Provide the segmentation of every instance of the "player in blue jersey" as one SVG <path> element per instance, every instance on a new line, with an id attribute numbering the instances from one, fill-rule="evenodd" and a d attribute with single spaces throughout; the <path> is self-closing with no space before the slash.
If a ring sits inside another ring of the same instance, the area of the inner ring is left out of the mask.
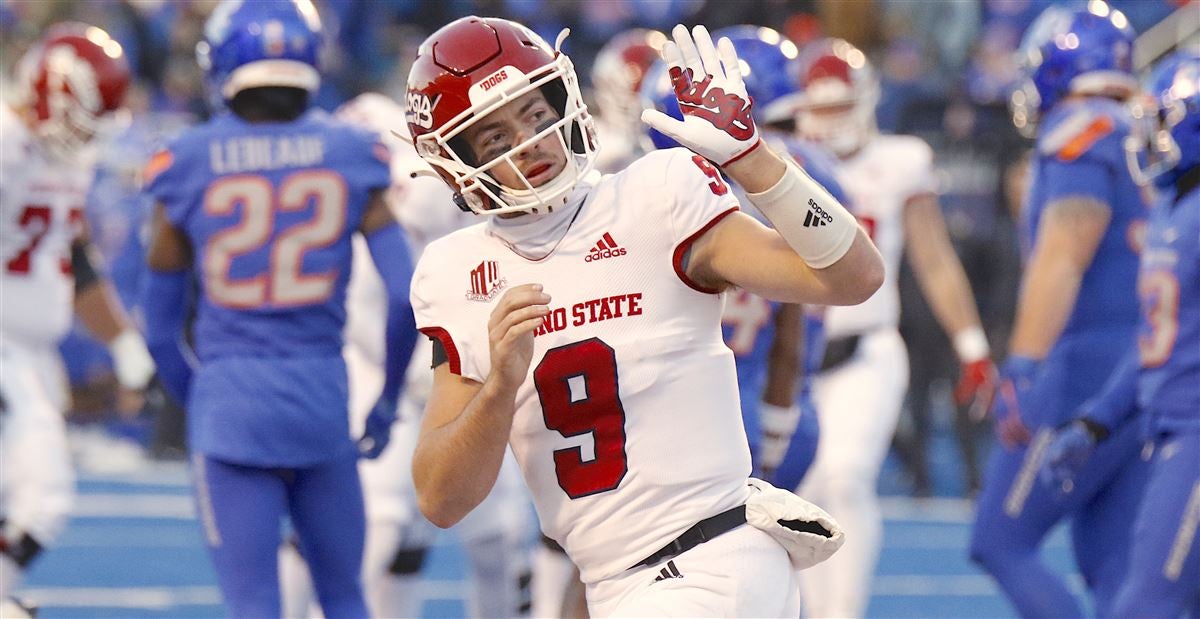
<path id="1" fill-rule="evenodd" d="M 1122 101 L 1136 89 L 1130 63 L 1134 35 L 1123 14 L 1096 0 L 1083 8 L 1052 7 L 1045 10 L 1027 33 L 1021 47 L 1025 84 L 1013 96 L 1014 122 L 1027 129 L 1037 126 L 1036 148 L 1031 165 L 1032 181 L 1024 214 L 1026 266 L 1012 338 L 992 411 L 1001 448 L 994 450 L 979 500 L 969 554 L 996 579 L 1021 616 L 1081 616 L 1082 608 L 1061 577 L 1042 562 L 1037 551 L 1048 530 L 1071 513 L 1075 558 L 1101 616 L 1108 616 L 1129 555 L 1130 514 L 1138 500 L 1145 473 L 1135 455 L 1140 446 L 1134 423 L 1114 427 L 1110 439 L 1096 451 L 1097 464 L 1075 480 L 1073 492 L 1061 497 L 1035 480 L 1055 428 L 1069 420 L 1077 407 L 1100 388 L 1134 338 L 1138 312 L 1135 288 L 1139 242 L 1147 205 L 1125 163 L 1123 143 L 1129 132 L 1129 116 Z"/>
<path id="2" fill-rule="evenodd" d="M 319 601 L 326 617 L 367 617 L 360 576 L 364 534 L 364 507 L 356 463 L 358 456 L 376 457 L 386 443 L 403 375 L 416 337 L 408 290 L 412 267 L 405 238 L 383 198 L 390 183 L 387 151 L 373 132 L 348 125 L 308 106 L 319 84 L 318 57 L 322 41 L 321 24 L 310 2 L 303 0 L 219 4 L 207 23 L 198 58 L 228 110 L 182 135 L 148 164 L 148 191 L 157 202 L 147 260 L 150 268 L 143 297 L 149 341 L 165 383 L 186 405 L 195 490 L 201 522 L 228 611 L 235 617 L 277 617 L 280 613 L 277 555 L 283 518 L 289 517 L 310 566 Z M 356 448 L 349 435 L 346 367 L 342 356 L 346 285 L 350 275 L 352 234 L 362 232 L 388 292 L 386 382 Z M 198 362 L 194 371 L 183 348 L 183 312 L 192 275 L 200 285 L 192 337 Z"/>
<path id="3" fill-rule="evenodd" d="M 1195 148 L 1200 138 L 1200 51 L 1185 51 L 1167 58 L 1152 72 L 1148 90 L 1156 105 L 1143 117 L 1157 121 L 1131 149 L 1134 176 L 1147 176 L 1161 193 L 1150 216 L 1138 280 L 1138 290 L 1143 312 L 1136 346 L 1132 346 L 1100 395 L 1081 406 L 1075 420 L 1057 432 L 1041 475 L 1056 488 L 1071 489 L 1080 475 L 1094 466 L 1103 466 L 1092 453 L 1139 411 L 1154 449 L 1150 476 L 1133 529 L 1133 543 L 1128 571 L 1117 593 L 1111 614 L 1116 617 L 1180 617 L 1189 607 L 1194 618 L 1200 610 L 1200 541 L 1195 526 L 1200 517 L 1200 149 Z"/>
<path id="4" fill-rule="evenodd" d="M 740 290 L 730 290 L 726 296 L 722 322 L 723 338 L 735 355 L 742 413 L 756 473 L 780 487 L 796 489 L 815 456 L 819 431 L 809 375 L 817 371 L 825 347 L 820 309 L 772 302 Z M 795 79 L 796 46 L 776 31 L 763 27 L 744 25 L 720 29 L 713 36 L 730 38 L 743 64 L 743 80 L 756 105 L 753 113 L 767 140 L 783 152 L 787 152 L 817 181 L 841 202 L 850 205 L 849 199 L 834 175 L 835 158 L 818 145 L 794 138 L 791 132 L 799 86 Z M 665 65 L 658 62 L 643 83 L 643 98 L 647 104 L 676 118 L 682 117 Z M 678 146 L 672 139 L 647 127 L 649 139 L 656 149 Z"/>

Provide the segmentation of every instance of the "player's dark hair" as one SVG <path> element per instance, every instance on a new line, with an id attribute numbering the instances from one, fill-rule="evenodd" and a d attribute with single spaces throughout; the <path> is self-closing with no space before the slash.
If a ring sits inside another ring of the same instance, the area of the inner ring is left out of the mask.
<path id="1" fill-rule="evenodd" d="M 230 109 L 239 117 L 250 122 L 286 122 L 296 119 L 308 108 L 309 92 L 300 88 L 271 86 L 245 89 L 237 93 L 229 103 Z"/>

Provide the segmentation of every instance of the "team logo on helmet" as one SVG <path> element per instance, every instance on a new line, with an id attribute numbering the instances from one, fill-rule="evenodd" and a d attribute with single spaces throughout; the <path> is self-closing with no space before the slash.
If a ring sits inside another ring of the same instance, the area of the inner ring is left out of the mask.
<path id="1" fill-rule="evenodd" d="M 438 97 L 431 100 L 426 94 L 414 91 L 410 91 L 407 95 L 406 122 L 416 125 L 425 129 L 430 129 L 433 125 L 432 109 L 436 106 Z"/>

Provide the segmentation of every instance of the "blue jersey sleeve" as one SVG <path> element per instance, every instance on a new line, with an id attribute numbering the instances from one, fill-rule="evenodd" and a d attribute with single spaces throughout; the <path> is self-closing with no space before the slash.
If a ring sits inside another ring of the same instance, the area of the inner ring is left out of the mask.
<path id="1" fill-rule="evenodd" d="M 144 191 L 157 203 L 163 205 L 168 221 L 180 228 L 188 218 L 197 193 L 196 188 L 191 186 L 197 176 L 207 179 L 207 174 L 197 174 L 186 161 L 186 145 L 180 140 L 153 155 L 143 170 Z"/>
<path id="2" fill-rule="evenodd" d="M 1108 165 L 1104 162 L 1094 158 L 1083 159 L 1067 162 L 1055 158 L 1047 161 L 1044 168 L 1044 180 L 1046 204 L 1051 204 L 1062 199 L 1074 197 L 1086 197 L 1111 206 L 1115 192 L 1114 177 Z"/>
<path id="3" fill-rule="evenodd" d="M 1043 197 L 1046 205 L 1067 197 L 1089 197 L 1111 206 L 1118 195 L 1117 175 L 1127 175 L 1123 142 L 1128 130 L 1124 108 L 1108 100 L 1088 99 L 1058 110 L 1047 119 L 1047 127 L 1039 139 L 1037 149 L 1045 161 L 1042 169 Z"/>

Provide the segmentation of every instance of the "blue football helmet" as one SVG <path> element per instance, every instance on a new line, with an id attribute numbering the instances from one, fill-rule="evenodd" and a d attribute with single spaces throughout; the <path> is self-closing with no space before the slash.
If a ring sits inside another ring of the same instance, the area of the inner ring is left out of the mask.
<path id="1" fill-rule="evenodd" d="M 1167 187 L 1175 183 L 1182 173 L 1200 164 L 1200 96 L 1200 48 L 1176 52 L 1163 59 L 1149 75 L 1145 88 L 1146 96 L 1130 103 L 1131 114 L 1135 120 L 1134 129 L 1125 144 L 1128 162 L 1134 178 L 1141 182 L 1153 182 L 1160 187 Z"/>
<path id="2" fill-rule="evenodd" d="M 796 45 L 773 29 L 749 25 L 726 27 L 711 33 L 715 40 L 725 37 L 730 39 L 737 53 L 744 82 L 753 103 L 752 112 L 756 123 L 763 127 L 778 123 L 794 121 L 800 90 L 796 64 L 799 51 Z M 683 119 L 665 63 L 660 60 L 648 70 L 642 84 L 641 95 L 644 107 L 652 107 L 674 118 Z M 647 126 L 648 138 L 655 148 L 669 148 L 679 146 L 674 140 Z"/>
<path id="3" fill-rule="evenodd" d="M 644 108 L 652 108 L 664 113 L 673 118 L 682 120 L 683 116 L 670 79 L 666 63 L 660 59 L 647 71 L 641 85 L 640 96 Z M 680 146 L 674 139 L 660 132 L 648 125 L 644 125 L 646 138 L 650 144 L 643 143 L 643 149 L 647 151 L 651 150 L 672 148 Z"/>
<path id="4" fill-rule="evenodd" d="M 210 88 L 224 101 L 230 100 L 240 91 L 251 88 L 272 86 L 301 88 L 314 93 L 320 85 L 318 66 L 323 39 L 321 21 L 311 0 L 224 0 L 213 11 L 205 25 L 204 40 L 197 44 L 197 62 L 207 73 Z"/>
<path id="5" fill-rule="evenodd" d="M 1132 56 L 1135 33 L 1124 15 L 1101 0 L 1090 0 L 1084 7 L 1052 6 L 1043 11 L 1028 29 L 1018 51 L 1018 61 L 1022 75 L 1021 85 L 1011 94 L 1010 103 L 1014 124 L 1026 135 L 1033 136 L 1038 118 L 1069 94 L 1087 94 L 1125 97 L 1137 89 L 1132 67 Z"/>
<path id="6" fill-rule="evenodd" d="M 756 123 L 765 126 L 782 122 L 793 122 L 796 110 L 797 98 L 800 91 L 797 62 L 799 50 L 795 44 L 778 32 L 770 28 L 748 25 L 739 25 L 720 29 L 711 34 L 716 41 L 723 36 L 730 39 L 738 55 L 741 72 L 748 94 L 753 101 L 753 115 Z"/>

